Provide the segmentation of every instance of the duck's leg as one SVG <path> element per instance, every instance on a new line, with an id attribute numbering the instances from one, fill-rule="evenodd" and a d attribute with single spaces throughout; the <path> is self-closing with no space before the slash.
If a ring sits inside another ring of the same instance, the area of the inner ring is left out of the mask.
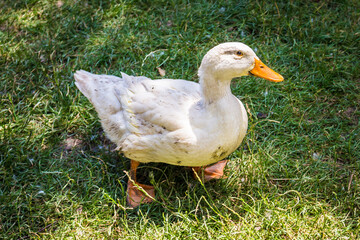
<path id="1" fill-rule="evenodd" d="M 224 175 L 223 171 L 226 165 L 228 160 L 222 160 L 212 165 L 205 167 L 193 167 L 193 169 L 201 178 L 202 176 L 202 169 L 203 171 L 203 180 L 206 182 L 210 180 L 215 179 L 225 178 Z"/>
<path id="2" fill-rule="evenodd" d="M 137 182 L 136 177 L 136 170 L 140 163 L 137 161 L 131 160 L 131 166 L 128 183 L 127 190 L 127 201 L 128 205 L 132 207 L 136 207 L 140 205 L 142 203 L 148 203 L 152 202 L 155 196 L 155 192 L 153 186 L 141 184 Z M 143 191 L 139 189 L 142 187 Z M 145 191 L 148 195 L 147 195 L 143 192 Z"/>

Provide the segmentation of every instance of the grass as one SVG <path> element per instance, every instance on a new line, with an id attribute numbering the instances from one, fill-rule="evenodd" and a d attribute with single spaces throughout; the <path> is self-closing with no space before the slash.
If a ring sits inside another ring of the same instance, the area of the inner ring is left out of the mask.
<path id="1" fill-rule="evenodd" d="M 126 1 L 15 0 L 0 2 L 0 92 L 1 96 L 0 127 L 0 239 L 43 239 L 62 238 L 91 239 L 111 238 L 121 239 L 360 239 L 360 155 L 359 142 L 360 51 L 359 2 L 354 0 L 342 1 L 197 1 L 193 3 L 179 0 L 165 1 L 130 0 Z M 227 171 L 228 178 L 203 185 L 192 178 L 191 172 L 183 168 L 162 164 L 141 165 L 139 174 L 143 181 L 150 181 L 157 190 L 157 202 L 133 210 L 126 207 L 125 193 L 129 160 L 112 151 L 113 146 L 104 136 L 96 114 L 91 105 L 74 86 L 73 71 L 83 69 L 97 73 L 120 75 L 121 71 L 134 75 L 145 75 L 152 78 L 160 78 L 156 66 L 165 69 L 167 78 L 180 78 L 197 81 L 197 69 L 204 54 L 214 45 L 228 41 L 241 41 L 256 49 L 262 61 L 286 77 L 284 82 L 276 84 L 249 77 L 233 81 L 232 90 L 246 105 L 249 115 L 249 131 L 241 147 L 231 155 Z"/>

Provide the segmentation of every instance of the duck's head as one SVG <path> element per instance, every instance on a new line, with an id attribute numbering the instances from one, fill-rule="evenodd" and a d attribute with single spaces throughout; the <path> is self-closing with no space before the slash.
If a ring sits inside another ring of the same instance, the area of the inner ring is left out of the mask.
<path id="1" fill-rule="evenodd" d="M 210 50 L 204 57 L 202 61 L 201 65 L 199 69 L 199 74 L 200 78 L 205 75 L 210 74 L 214 77 L 219 80 L 230 80 L 233 78 L 249 75 L 253 75 L 270 81 L 277 82 L 283 81 L 283 77 L 268 67 L 258 58 L 253 50 L 245 44 L 237 42 L 229 42 L 220 44 Z"/>

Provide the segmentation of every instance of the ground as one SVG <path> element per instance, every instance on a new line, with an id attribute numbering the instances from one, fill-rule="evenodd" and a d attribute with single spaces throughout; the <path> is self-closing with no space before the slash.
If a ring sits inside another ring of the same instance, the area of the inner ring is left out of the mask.
<path id="1" fill-rule="evenodd" d="M 11 239 L 65 238 L 90 239 L 351 239 L 360 238 L 360 151 L 359 146 L 360 66 L 360 2 L 355 0 L 341 1 L 203 1 L 191 2 L 178 0 L 164 1 L 131 0 L 125 1 L 15 0 L 0 2 L 0 238 Z M 154 184 L 157 202 L 134 209 L 127 208 L 125 193 L 129 160 L 113 151 L 114 147 L 105 137 L 95 112 L 88 100 L 75 88 L 73 77 L 74 70 L 83 69 L 96 73 L 119 75 L 121 71 L 133 75 L 144 75 L 151 78 L 179 78 L 197 81 L 197 70 L 204 54 L 213 46 L 226 41 L 241 41 L 253 48 L 265 64 L 285 76 L 285 81 L 277 84 L 248 76 L 232 82 L 232 91 L 246 106 L 249 117 L 249 129 L 243 144 L 230 157 L 226 173 L 228 178 L 204 184 L 192 178 L 192 172 L 184 168 L 162 164 L 143 165 L 139 170 L 139 181 Z"/>

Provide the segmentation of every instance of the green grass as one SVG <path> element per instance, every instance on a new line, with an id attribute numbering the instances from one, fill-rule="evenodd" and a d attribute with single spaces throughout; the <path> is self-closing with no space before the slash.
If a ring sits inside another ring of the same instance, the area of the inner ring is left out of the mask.
<path id="1" fill-rule="evenodd" d="M 360 239 L 360 140 L 359 136 L 360 98 L 360 4 L 357 0 L 339 1 L 199 1 L 192 3 L 185 1 L 110 0 L 58 1 L 15 0 L 0 2 L 0 238 L 15 239 L 63 238 L 92 239 L 110 238 L 124 239 Z M 156 67 L 166 69 L 166 78 L 180 78 L 197 81 L 197 69 L 204 54 L 214 45 L 227 41 L 241 41 L 253 48 L 264 62 L 285 77 L 285 81 L 277 84 L 249 77 L 233 81 L 232 90 L 246 105 L 249 115 L 249 128 L 247 136 L 240 148 L 231 155 L 227 170 L 228 178 L 203 185 L 192 178 L 192 173 L 184 168 L 161 164 L 140 165 L 139 176 L 142 181 L 149 181 L 155 186 L 157 202 L 132 210 L 127 208 L 125 193 L 129 160 L 112 151 L 113 145 L 105 138 L 96 114 L 91 105 L 74 86 L 73 71 L 83 69 L 97 73 L 120 75 L 121 71 L 131 74 L 159 78 Z"/>

